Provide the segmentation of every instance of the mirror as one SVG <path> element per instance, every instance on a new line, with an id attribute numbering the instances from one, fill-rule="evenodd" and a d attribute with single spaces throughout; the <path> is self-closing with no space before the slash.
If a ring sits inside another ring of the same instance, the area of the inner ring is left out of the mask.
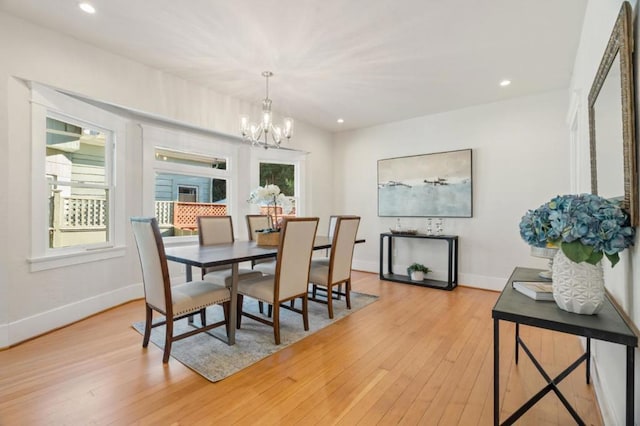
<path id="1" fill-rule="evenodd" d="M 610 199 L 618 199 L 625 210 L 629 213 L 632 226 L 638 226 L 638 216 L 637 175 L 635 131 L 633 74 L 632 66 L 631 7 L 628 2 L 624 2 L 620 11 L 588 97 L 591 169 L 591 192 Z"/>

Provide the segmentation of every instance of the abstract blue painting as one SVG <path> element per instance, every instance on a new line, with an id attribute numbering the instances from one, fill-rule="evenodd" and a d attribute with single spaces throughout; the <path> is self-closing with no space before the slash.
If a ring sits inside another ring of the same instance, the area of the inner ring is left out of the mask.
<path id="1" fill-rule="evenodd" d="M 378 215 L 400 217 L 472 217 L 472 149 L 460 150 L 386 159 L 378 160 Z"/>

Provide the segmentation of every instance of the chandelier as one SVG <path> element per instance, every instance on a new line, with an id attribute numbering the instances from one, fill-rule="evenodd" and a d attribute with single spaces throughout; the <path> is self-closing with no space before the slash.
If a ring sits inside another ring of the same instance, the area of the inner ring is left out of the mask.
<path id="1" fill-rule="evenodd" d="M 263 71 L 262 76 L 266 78 L 266 96 L 262 103 L 262 117 L 259 124 L 250 123 L 247 115 L 240 116 L 240 128 L 243 139 L 251 142 L 253 146 L 261 146 L 267 149 L 271 147 L 279 148 L 283 138 L 290 139 L 293 133 L 293 119 L 288 117 L 284 118 L 282 126 L 277 126 L 273 124 L 273 116 L 271 110 L 271 105 L 272 101 L 269 98 L 269 77 L 273 77 L 273 73 L 269 71 Z M 271 140 L 269 139 L 270 134 Z"/>

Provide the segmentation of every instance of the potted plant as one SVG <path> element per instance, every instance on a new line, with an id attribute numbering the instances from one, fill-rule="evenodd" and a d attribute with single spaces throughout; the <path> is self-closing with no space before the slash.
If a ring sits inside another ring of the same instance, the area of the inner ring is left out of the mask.
<path id="1" fill-rule="evenodd" d="M 411 280 L 416 281 L 420 281 L 424 280 L 424 275 L 429 272 L 431 272 L 429 268 L 419 263 L 413 263 L 407 268 L 407 272 Z"/>
<path id="2" fill-rule="evenodd" d="M 617 201 L 611 200 L 592 194 L 571 195 L 556 197 L 534 210 L 530 210 L 523 216 L 519 226 L 522 239 L 530 245 L 536 247 L 554 247 L 559 248 L 553 262 L 552 271 L 554 298 L 559 307 L 570 312 L 592 314 L 598 311 L 604 300 L 604 282 L 601 261 L 605 256 L 614 267 L 619 260 L 619 252 L 632 245 L 634 241 L 634 228 L 630 226 L 629 216 L 619 205 Z"/>

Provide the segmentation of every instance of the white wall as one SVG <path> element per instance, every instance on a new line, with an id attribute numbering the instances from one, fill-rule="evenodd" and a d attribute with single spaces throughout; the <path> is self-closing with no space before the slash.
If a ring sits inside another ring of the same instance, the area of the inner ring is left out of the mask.
<path id="1" fill-rule="evenodd" d="M 579 108 L 579 151 L 589 153 L 588 126 L 588 101 L 587 97 L 621 6 L 622 0 L 608 1 L 590 0 L 586 12 L 578 51 L 575 62 L 571 88 L 576 97 Z M 593 341 L 593 354 L 597 393 L 606 423 L 612 425 L 623 424 L 625 417 L 625 387 L 626 373 L 625 364 L 626 358 L 623 346 Z M 636 246 L 622 253 L 620 263 L 612 270 L 605 263 L 605 282 L 606 286 L 626 312 L 637 328 L 640 324 L 640 267 L 639 236 L 636 234 Z M 590 192 L 590 164 L 588 155 L 579 156 L 577 173 L 584 177 L 579 183 L 581 192 Z M 635 387 L 635 411 L 636 425 L 640 417 L 640 368 L 640 351 L 636 350 L 635 362 L 636 366 Z M 638 80 L 640 66 L 636 46 L 635 59 L 635 75 L 636 92 L 635 101 L 637 118 L 640 95 Z M 636 17 L 634 20 L 635 45 L 638 46 L 640 28 Z M 637 13 L 636 1 L 631 1 L 634 8 L 634 17 Z M 598 173 L 606 174 L 606 170 L 598 169 Z M 606 143 L 606 140 L 599 140 L 598 144 Z"/>
<path id="2" fill-rule="evenodd" d="M 0 14 L 0 80 L 0 175 L 4 183 L 0 188 L 0 222 L 3 226 L 0 241 L 0 348 L 63 325 L 141 295 L 139 264 L 128 223 L 117 225 L 126 226 L 127 244 L 125 256 L 107 260 L 31 273 L 26 259 L 30 256 L 31 208 L 45 208 L 31 205 L 31 135 L 30 91 L 22 80 L 35 81 L 91 98 L 234 136 L 240 111 L 258 115 L 259 99 L 254 106 L 222 95 L 63 35 L 33 25 L 4 13 Z M 328 184 L 312 182 L 312 176 L 332 175 L 332 135 L 297 121 L 295 140 L 287 146 L 314 153 L 306 157 L 307 175 L 305 181 L 314 194 L 305 205 L 306 211 L 323 213 L 331 209 L 332 192 Z M 126 217 L 142 214 L 143 209 L 139 188 L 142 184 L 140 129 L 133 123 L 128 123 L 126 144 L 127 164 Z"/>
<path id="3" fill-rule="evenodd" d="M 335 168 L 334 187 L 337 191 L 335 204 L 337 212 L 362 215 L 360 233 L 368 242 L 356 247 L 354 267 L 372 271 L 378 271 L 379 234 L 394 226 L 396 218 L 377 217 L 377 159 L 471 148 L 473 152 L 473 218 L 445 218 L 445 233 L 460 235 L 459 263 L 460 283 L 469 286 L 501 290 L 515 265 L 546 267 L 546 262 L 529 256 L 529 246 L 520 239 L 518 226 L 520 219 L 528 209 L 536 208 L 556 195 L 569 192 L 569 172 L 568 168 L 569 138 L 565 119 L 569 97 L 567 91 L 558 91 L 535 96 L 474 107 L 340 134 L 335 139 Z M 435 269 L 435 278 L 445 278 L 446 248 L 442 242 L 404 242 L 398 250 L 394 268 L 400 271 L 415 260 Z M 401 223 L 424 231 L 426 222 L 424 218 L 402 218 Z"/>

